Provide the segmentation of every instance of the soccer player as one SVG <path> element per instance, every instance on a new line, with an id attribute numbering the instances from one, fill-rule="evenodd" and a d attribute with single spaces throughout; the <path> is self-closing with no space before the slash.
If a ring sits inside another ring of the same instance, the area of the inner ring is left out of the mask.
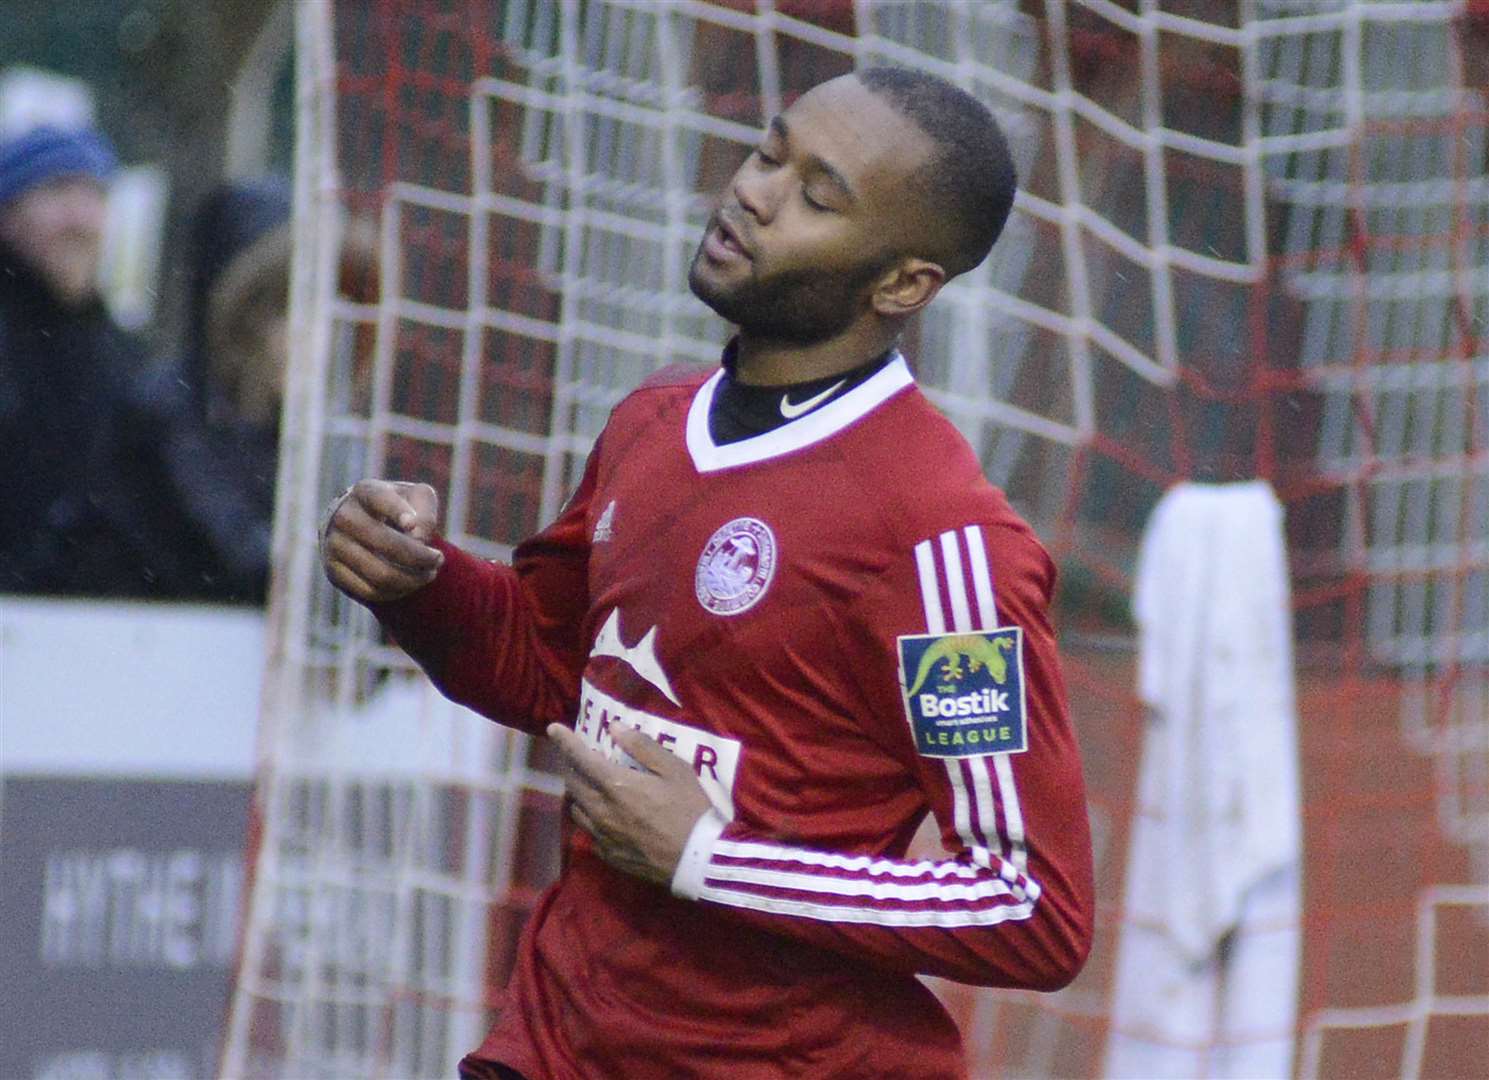
<path id="1" fill-rule="evenodd" d="M 691 289 L 739 330 L 714 372 L 660 371 L 617 406 L 559 520 L 517 548 L 511 567 L 471 557 L 437 536 L 435 494 L 425 485 L 363 480 L 334 505 L 322 546 L 329 579 L 369 607 L 447 695 L 501 722 L 554 739 L 565 758 L 571 818 L 562 873 L 531 915 L 501 1015 L 482 1046 L 461 1063 L 462 1076 L 540 1079 L 704 1077 L 937 1078 L 965 1075 L 958 1031 L 917 973 L 994 986 L 1055 990 L 1077 975 L 1090 945 L 1093 888 L 1084 788 L 1048 613 L 1056 570 L 1029 528 L 985 479 L 973 450 L 917 390 L 896 340 L 948 279 L 981 263 L 1008 217 L 1016 177 L 993 117 L 971 97 L 933 76 L 873 68 L 816 86 L 776 119 L 725 190 L 691 265 Z M 908 861 L 906 847 L 928 812 L 938 823 L 944 859 Z"/>

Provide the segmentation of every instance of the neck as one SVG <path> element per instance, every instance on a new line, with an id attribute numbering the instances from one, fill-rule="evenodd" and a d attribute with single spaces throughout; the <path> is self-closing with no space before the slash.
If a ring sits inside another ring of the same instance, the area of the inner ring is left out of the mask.
<path id="1" fill-rule="evenodd" d="M 743 331 L 739 334 L 734 373 L 741 384 L 757 386 L 780 386 L 826 379 L 858 368 L 893 347 L 898 337 L 898 330 L 860 324 L 852 326 L 836 337 L 809 345 L 801 345 L 754 337 Z"/>

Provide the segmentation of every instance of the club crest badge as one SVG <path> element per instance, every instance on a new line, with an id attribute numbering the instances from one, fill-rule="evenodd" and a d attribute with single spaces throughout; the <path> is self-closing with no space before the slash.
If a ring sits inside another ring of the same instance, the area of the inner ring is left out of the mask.
<path id="1" fill-rule="evenodd" d="M 776 541 L 770 527 L 754 517 L 735 518 L 717 530 L 706 544 L 698 561 L 695 574 L 695 593 L 700 604 L 709 612 L 723 616 L 737 615 L 754 606 L 766 592 L 773 578 L 777 563 Z"/>
<path id="2" fill-rule="evenodd" d="M 918 752 L 926 756 L 954 758 L 996 753 L 1015 753 L 1027 750 L 1027 737 L 1021 627 L 1008 627 L 981 632 L 910 635 L 898 638 L 901 689 Z"/>

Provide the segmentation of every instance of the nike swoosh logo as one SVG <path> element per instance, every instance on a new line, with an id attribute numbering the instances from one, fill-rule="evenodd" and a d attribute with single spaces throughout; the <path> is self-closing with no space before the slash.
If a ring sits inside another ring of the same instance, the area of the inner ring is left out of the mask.
<path id="1" fill-rule="evenodd" d="M 799 417 L 812 409 L 835 393 L 843 384 L 845 379 L 801 402 L 793 405 L 789 399 L 789 392 L 783 395 L 780 401 L 780 411 L 783 417 L 789 420 Z"/>

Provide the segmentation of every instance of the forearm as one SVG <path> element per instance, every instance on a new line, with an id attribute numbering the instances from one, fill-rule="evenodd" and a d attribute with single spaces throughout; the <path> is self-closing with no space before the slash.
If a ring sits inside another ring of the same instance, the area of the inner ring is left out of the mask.
<path id="1" fill-rule="evenodd" d="M 935 861 L 908 861 L 812 850 L 774 842 L 712 817 L 696 827 L 672 885 L 676 894 L 726 910 L 730 918 L 900 973 L 932 974 L 964 983 L 1049 991 L 1066 985 L 1081 969 L 1090 945 L 1089 916 L 1064 888 L 1048 889 L 994 855 L 985 866 L 964 858 Z"/>
<path id="2" fill-rule="evenodd" d="M 441 538 L 432 542 L 446 558 L 435 580 L 398 602 L 368 605 L 379 621 L 447 697 L 505 725 L 538 735 L 549 722 L 567 722 L 573 711 L 577 684 L 542 639 L 522 579 L 512 567 L 473 556 Z"/>

